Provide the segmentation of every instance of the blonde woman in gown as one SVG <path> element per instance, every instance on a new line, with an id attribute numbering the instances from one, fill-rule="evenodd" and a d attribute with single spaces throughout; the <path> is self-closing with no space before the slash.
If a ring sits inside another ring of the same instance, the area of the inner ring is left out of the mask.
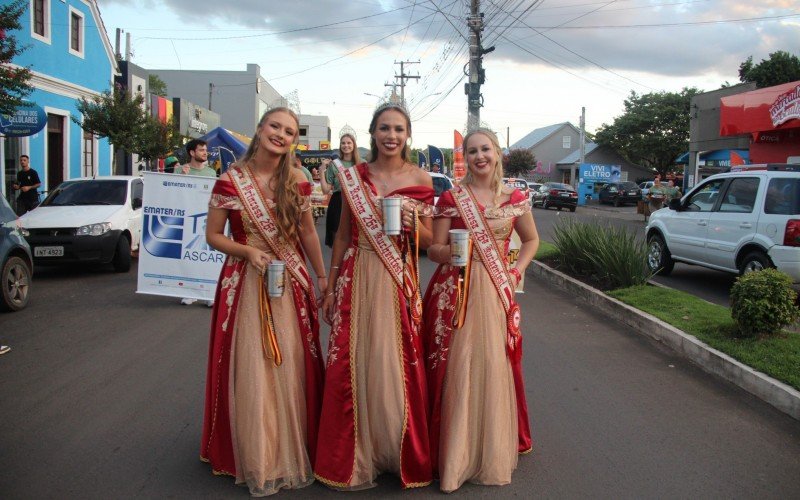
<path id="1" fill-rule="evenodd" d="M 354 490 L 373 487 L 377 476 L 382 473 L 398 474 L 404 489 L 430 484 L 432 471 L 429 456 L 425 375 L 420 326 L 421 302 L 416 276 L 416 243 L 424 249 L 430 242 L 433 192 L 431 176 L 409 162 L 407 140 L 410 136 L 411 124 L 406 111 L 396 105 L 377 109 L 370 126 L 372 161 L 339 172 L 344 200 L 341 219 L 332 252 L 331 281 L 323 306 L 326 320 L 332 324 L 327 361 L 326 379 L 314 475 L 322 482 L 335 489 Z M 402 224 L 407 230 L 400 236 L 388 237 L 383 232 L 379 197 L 400 195 L 403 199 Z"/>
<path id="2" fill-rule="evenodd" d="M 428 287 L 424 301 L 428 378 L 431 408 L 430 439 L 433 466 L 439 478 L 441 491 L 452 492 L 466 482 L 488 485 L 507 485 L 517 464 L 518 454 L 530 452 L 532 448 L 521 368 L 521 338 L 514 336 L 509 325 L 518 315 L 518 309 L 507 312 L 499 293 L 503 289 L 497 285 L 505 279 L 511 297 L 523 272 L 537 250 L 539 242 L 528 199 L 518 190 L 502 186 L 501 150 L 495 135 L 491 131 L 479 130 L 467 135 L 463 143 L 469 173 L 457 187 L 441 196 L 438 202 L 434 222 L 434 241 L 428 250 L 428 258 L 440 264 Z M 486 247 L 496 246 L 497 266 L 489 266 L 497 276 L 491 277 L 473 234 L 471 265 L 464 271 L 470 287 L 460 289 L 465 303 L 459 308 L 457 295 L 461 268 L 450 266 L 449 229 L 468 229 L 459 202 L 479 216 L 466 218 L 481 221 L 494 239 Z M 506 256 L 512 230 L 517 230 L 522 242 L 515 268 L 507 269 Z M 456 320 L 463 313 L 461 324 Z"/>
<path id="3" fill-rule="evenodd" d="M 201 459 L 210 463 L 214 473 L 234 476 L 237 484 L 246 484 L 253 496 L 271 495 L 285 488 L 300 488 L 314 481 L 312 469 L 323 385 L 323 363 L 319 345 L 315 281 L 321 290 L 328 288 L 320 246 L 310 209 L 311 187 L 300 170 L 292 168 L 293 156 L 290 147 L 297 141 L 299 126 L 296 115 L 287 108 L 275 108 L 264 114 L 246 155 L 220 177 L 215 185 L 209 207 L 207 242 L 228 255 L 221 273 L 215 298 L 208 365 Z M 266 298 L 264 271 L 271 260 L 286 260 L 285 291 L 281 298 Z M 314 281 L 306 268 L 306 255 L 318 277 Z M 230 223 L 231 239 L 224 232 L 226 223 Z"/>

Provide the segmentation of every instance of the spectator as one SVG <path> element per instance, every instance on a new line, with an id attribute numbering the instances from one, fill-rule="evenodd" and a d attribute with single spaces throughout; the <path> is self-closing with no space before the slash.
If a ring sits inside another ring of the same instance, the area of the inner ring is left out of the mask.
<path id="1" fill-rule="evenodd" d="M 41 183 L 37 172 L 30 167 L 30 159 L 28 155 L 20 155 L 20 164 L 23 169 L 17 172 L 17 182 L 12 185 L 12 189 L 20 191 L 17 200 L 17 215 L 21 216 L 29 211 L 33 210 L 39 203 L 39 196 L 37 190 Z"/>
<path id="2" fill-rule="evenodd" d="M 174 169 L 174 174 L 179 174 L 212 177 L 216 177 L 218 172 L 206 164 L 208 156 L 207 144 L 204 140 L 198 139 L 193 139 L 185 145 L 186 151 L 190 159 L 189 163 L 182 165 L 176 165 Z"/>

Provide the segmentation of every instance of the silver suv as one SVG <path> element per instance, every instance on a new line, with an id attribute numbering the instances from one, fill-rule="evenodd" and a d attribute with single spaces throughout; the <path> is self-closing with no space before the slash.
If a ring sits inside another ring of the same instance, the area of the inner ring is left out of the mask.
<path id="1" fill-rule="evenodd" d="M 648 247 L 648 264 L 651 270 L 665 275 L 671 272 L 676 261 L 739 274 L 774 266 L 790 275 L 795 282 L 800 282 L 800 165 L 778 164 L 735 166 L 736 171 L 718 174 L 705 179 L 681 199 L 673 199 L 668 206 L 653 213 L 646 227 Z"/>

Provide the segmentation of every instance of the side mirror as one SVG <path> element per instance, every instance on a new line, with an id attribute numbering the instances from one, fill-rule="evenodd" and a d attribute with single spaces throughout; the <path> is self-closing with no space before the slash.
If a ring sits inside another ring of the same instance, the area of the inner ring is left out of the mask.
<path id="1" fill-rule="evenodd" d="M 674 198 L 669 201 L 668 208 L 675 211 L 680 211 L 682 207 L 682 205 L 681 200 L 677 198 Z"/>
<path id="2" fill-rule="evenodd" d="M 132 208 L 135 210 L 141 208 L 143 204 L 143 202 L 141 198 L 134 198 L 132 202 Z"/>

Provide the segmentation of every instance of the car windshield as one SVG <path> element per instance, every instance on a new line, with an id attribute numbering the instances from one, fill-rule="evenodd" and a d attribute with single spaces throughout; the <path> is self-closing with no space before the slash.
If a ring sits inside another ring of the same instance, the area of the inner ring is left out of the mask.
<path id="1" fill-rule="evenodd" d="M 635 183 L 631 182 L 623 182 L 619 184 L 620 189 L 628 190 L 637 189 L 637 185 Z"/>
<path id="2" fill-rule="evenodd" d="M 86 205 L 125 205 L 127 190 L 127 180 L 92 180 L 65 181 L 57 188 L 42 202 L 41 206 L 63 206 Z"/>
<path id="3" fill-rule="evenodd" d="M 444 177 L 432 177 L 434 192 L 435 190 L 435 196 L 438 197 L 444 192 L 452 189 L 452 185 L 448 178 Z"/>
<path id="4" fill-rule="evenodd" d="M 774 178 L 769 181 L 764 209 L 765 213 L 770 214 L 793 215 L 800 214 L 800 179 L 794 178 Z"/>

